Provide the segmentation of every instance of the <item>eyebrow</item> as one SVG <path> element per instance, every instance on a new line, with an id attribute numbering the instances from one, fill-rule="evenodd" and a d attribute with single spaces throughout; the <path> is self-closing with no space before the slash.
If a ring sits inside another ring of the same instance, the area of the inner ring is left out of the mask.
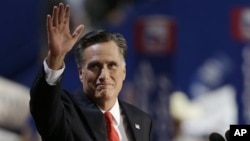
<path id="1" fill-rule="evenodd" d="M 113 64 L 117 65 L 119 64 L 115 61 L 110 61 L 109 64 Z"/>
<path id="2" fill-rule="evenodd" d="M 98 61 L 93 61 L 89 63 L 88 66 L 98 65 L 102 64 Z"/>
<path id="3" fill-rule="evenodd" d="M 90 67 L 94 65 L 102 65 L 102 63 L 98 61 L 95 60 L 95 61 L 90 62 L 88 65 L 88 67 Z M 113 61 L 108 61 L 107 65 L 108 64 L 113 64 L 118 65 L 117 61 L 115 61 L 111 60 Z"/>

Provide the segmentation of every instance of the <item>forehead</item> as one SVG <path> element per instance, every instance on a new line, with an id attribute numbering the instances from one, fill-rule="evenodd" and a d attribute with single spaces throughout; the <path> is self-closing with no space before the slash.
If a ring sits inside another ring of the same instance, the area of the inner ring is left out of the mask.
<path id="1" fill-rule="evenodd" d="M 90 61 L 122 61 L 122 54 L 120 52 L 119 48 L 115 42 L 113 41 L 109 41 L 107 42 L 103 42 L 94 44 L 86 48 L 84 52 L 84 59 L 87 64 Z"/>

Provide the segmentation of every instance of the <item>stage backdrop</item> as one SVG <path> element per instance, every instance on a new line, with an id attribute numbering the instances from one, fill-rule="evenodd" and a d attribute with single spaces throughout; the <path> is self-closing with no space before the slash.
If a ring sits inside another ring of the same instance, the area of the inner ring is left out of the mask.
<path id="1" fill-rule="evenodd" d="M 154 122 L 154 141 L 169 141 L 173 133 L 173 124 L 169 106 L 171 106 L 171 96 L 177 93 L 186 95 L 189 104 L 199 105 L 200 109 L 197 111 L 206 111 L 205 115 L 200 113 L 199 117 L 199 122 L 195 122 L 191 119 L 183 121 L 182 130 L 188 135 L 194 136 L 207 135 L 209 131 L 216 130 L 223 132 L 228 128 L 230 123 L 250 124 L 249 85 L 249 58 L 250 54 L 249 37 L 249 11 L 250 1 L 242 0 L 233 1 L 221 0 L 200 1 L 200 0 L 187 1 L 179 0 L 150 0 L 146 1 L 138 1 L 134 4 L 128 5 L 125 8 L 122 22 L 116 25 L 104 23 L 102 27 L 115 32 L 123 33 L 128 42 L 129 49 L 127 61 L 127 77 L 121 98 L 140 107 L 147 112 L 152 115 Z M 45 20 L 45 17 L 38 18 L 39 1 L 17 1 L 2 1 L 0 7 L 2 18 L 0 25 L 1 30 L 0 39 L 1 43 L 0 52 L 0 75 L 30 87 L 41 61 L 39 57 L 40 46 L 39 39 L 40 20 Z M 73 56 L 71 53 L 66 60 L 67 67 L 63 81 L 65 88 L 72 91 L 80 85 Z M 190 131 L 191 126 L 196 131 L 201 131 L 196 134 Z M 214 125 L 221 125 L 220 128 L 215 128 Z M 210 116 L 216 113 L 217 117 Z"/>

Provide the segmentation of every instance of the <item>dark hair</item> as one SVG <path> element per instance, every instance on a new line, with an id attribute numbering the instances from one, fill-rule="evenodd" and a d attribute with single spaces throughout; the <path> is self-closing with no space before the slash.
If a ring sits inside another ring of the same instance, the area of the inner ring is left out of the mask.
<path id="1" fill-rule="evenodd" d="M 94 31 L 89 32 L 79 39 L 79 40 L 75 45 L 74 53 L 76 62 L 80 68 L 83 64 L 84 58 L 83 53 L 86 48 L 94 44 L 104 42 L 113 41 L 116 43 L 120 50 L 120 52 L 124 59 L 124 61 L 127 53 L 127 46 L 125 38 L 119 33 L 111 33 L 107 31 L 103 30 L 96 30 Z"/>

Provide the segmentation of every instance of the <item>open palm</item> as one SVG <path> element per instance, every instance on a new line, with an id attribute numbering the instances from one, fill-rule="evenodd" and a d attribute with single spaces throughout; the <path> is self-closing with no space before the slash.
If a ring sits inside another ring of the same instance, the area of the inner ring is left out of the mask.
<path id="1" fill-rule="evenodd" d="M 80 36 L 83 30 L 84 25 L 79 25 L 72 34 L 70 31 L 69 25 L 70 19 L 70 10 L 69 5 L 65 6 L 63 5 L 65 4 L 60 3 L 59 6 L 54 6 L 52 16 L 50 15 L 47 16 L 47 28 L 48 40 L 48 44 L 50 52 L 51 55 L 56 56 L 66 55 L 72 48 L 75 43 Z"/>

